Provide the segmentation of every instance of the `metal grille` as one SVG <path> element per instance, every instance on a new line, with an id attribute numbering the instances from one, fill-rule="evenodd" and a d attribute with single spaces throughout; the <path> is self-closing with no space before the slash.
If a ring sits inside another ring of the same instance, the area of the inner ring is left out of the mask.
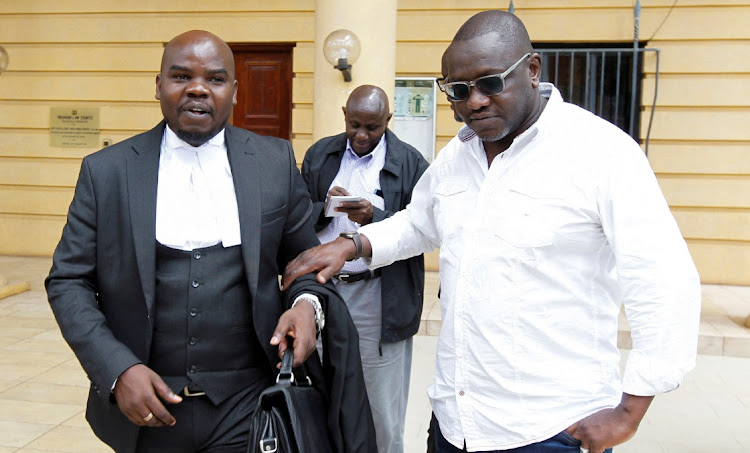
<path id="1" fill-rule="evenodd" d="M 616 48 L 544 48 L 538 45 L 536 49 L 542 57 L 542 82 L 551 82 L 559 89 L 564 100 L 576 104 L 617 125 L 638 142 L 640 135 L 641 79 L 642 57 L 644 52 L 653 51 L 657 55 L 656 80 L 658 84 L 658 75 L 659 49 L 639 49 L 637 63 L 634 69 L 634 49 Z M 648 132 L 645 139 L 648 147 Z M 656 89 L 654 95 L 654 105 L 656 100 Z"/>

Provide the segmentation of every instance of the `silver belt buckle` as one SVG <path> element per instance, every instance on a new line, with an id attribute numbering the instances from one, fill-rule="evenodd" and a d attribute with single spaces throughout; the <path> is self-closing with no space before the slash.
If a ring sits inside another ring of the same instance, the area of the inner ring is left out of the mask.
<path id="1" fill-rule="evenodd" d="M 192 397 L 202 396 L 206 393 L 202 391 L 192 393 L 189 389 L 189 385 L 186 385 L 183 390 L 183 393 L 185 396 Z"/>

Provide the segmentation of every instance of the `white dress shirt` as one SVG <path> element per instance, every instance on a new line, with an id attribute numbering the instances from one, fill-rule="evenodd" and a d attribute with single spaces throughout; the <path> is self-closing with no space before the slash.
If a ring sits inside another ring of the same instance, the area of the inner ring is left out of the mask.
<path id="1" fill-rule="evenodd" d="M 385 164 L 386 148 L 385 134 L 384 133 L 379 142 L 371 153 L 361 157 L 356 154 L 351 147 L 349 139 L 341 161 L 339 171 L 329 187 L 329 192 L 335 185 L 344 188 L 353 196 L 359 196 L 369 201 L 373 206 L 382 210 L 385 209 L 380 184 L 380 174 Z M 358 231 L 359 224 L 350 220 L 347 216 L 338 216 L 332 218 L 330 223 L 322 230 L 318 232 L 318 239 L 323 244 L 333 241 L 343 232 Z M 361 259 L 346 262 L 341 271 L 351 273 L 363 272 L 368 269 L 367 264 Z"/>
<path id="2" fill-rule="evenodd" d="M 633 140 L 615 126 L 572 104 L 564 103 L 558 91 L 548 83 L 540 88 L 550 98 L 540 118 L 488 166 L 482 142 L 465 128 L 441 152 L 418 183 L 409 206 L 389 219 L 359 229 L 372 242 L 372 268 L 440 247 L 442 327 L 438 342 L 434 382 L 427 391 L 445 439 L 460 449 L 465 441 L 469 451 L 510 449 L 544 440 L 596 411 L 619 404 L 622 392 L 638 395 L 653 395 L 675 389 L 695 362 L 700 304 L 700 280 L 687 248 L 643 152 Z M 618 315 L 622 302 L 632 329 L 633 348 L 621 378 L 617 345 Z"/>
<path id="3" fill-rule="evenodd" d="M 221 242 L 225 248 L 241 244 L 239 218 L 235 191 L 225 143 L 225 130 L 221 131 L 206 143 L 198 147 L 194 147 L 180 139 L 167 125 L 162 140 L 158 174 L 156 220 L 156 238 L 159 243 L 169 247 L 181 250 L 190 250 L 212 246 Z"/>

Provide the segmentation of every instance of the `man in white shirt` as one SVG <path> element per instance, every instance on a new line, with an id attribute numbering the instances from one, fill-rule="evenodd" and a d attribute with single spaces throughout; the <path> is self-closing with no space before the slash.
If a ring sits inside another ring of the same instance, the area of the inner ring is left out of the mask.
<path id="1" fill-rule="evenodd" d="M 306 248 L 318 244 L 311 216 L 312 206 L 288 141 L 256 134 L 227 125 L 237 95 L 233 55 L 228 45 L 211 33 L 195 30 L 178 35 L 166 45 L 155 89 L 165 119 L 153 129 L 84 158 L 65 227 L 46 284 L 50 304 L 63 334 L 91 381 L 86 417 L 97 436 L 118 452 L 246 452 L 252 413 L 261 392 L 273 382 L 280 354 L 287 348 L 286 336 L 293 337 L 295 366 L 305 361 L 315 385 L 330 394 L 329 435 L 338 452 L 376 451 L 373 426 L 364 388 L 355 327 L 336 291 L 308 280 L 282 294 L 277 283 L 281 266 Z M 324 365 L 337 370 L 324 374 L 315 351 L 316 331 L 323 329 L 326 319 Z"/>
<path id="2" fill-rule="evenodd" d="M 487 11 L 473 16 L 461 27 L 443 56 L 440 86 L 466 127 L 444 148 L 417 184 L 409 206 L 389 219 L 360 229 L 360 237 L 335 241 L 302 254 L 286 267 L 284 286 L 300 273 L 318 269 L 318 281 L 328 280 L 345 259 L 355 256 L 371 257 L 371 269 L 439 246 L 443 325 L 438 342 L 434 382 L 428 392 L 437 421 L 436 452 L 483 451 L 601 453 L 632 438 L 654 395 L 675 389 L 695 362 L 700 304 L 700 282 L 689 252 L 640 147 L 617 127 L 565 101 L 551 84 L 540 84 L 541 62 L 520 19 L 504 11 Z M 632 328 L 633 348 L 621 378 L 616 323 L 622 303 Z"/>

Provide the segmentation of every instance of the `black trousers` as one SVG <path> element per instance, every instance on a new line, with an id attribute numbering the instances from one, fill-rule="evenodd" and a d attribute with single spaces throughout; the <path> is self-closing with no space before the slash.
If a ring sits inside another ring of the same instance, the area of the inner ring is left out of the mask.
<path id="1" fill-rule="evenodd" d="M 216 406 L 206 396 L 190 397 L 183 396 L 183 401 L 175 405 L 168 405 L 167 409 L 176 419 L 176 424 L 170 427 L 146 428 L 140 429 L 136 453 L 246 453 L 250 423 L 250 417 L 257 403 L 259 395 L 264 389 L 261 384 L 241 391 Z"/>
<path id="2" fill-rule="evenodd" d="M 436 453 L 436 445 L 437 439 L 436 441 L 437 420 L 433 412 L 432 414 L 428 429 L 427 448 L 426 453 Z"/>

